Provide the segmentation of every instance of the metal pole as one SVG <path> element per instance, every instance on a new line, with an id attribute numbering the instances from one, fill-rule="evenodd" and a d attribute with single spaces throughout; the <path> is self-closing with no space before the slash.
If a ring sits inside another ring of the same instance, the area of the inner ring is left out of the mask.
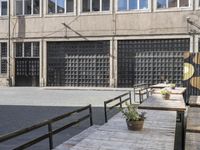
<path id="1" fill-rule="evenodd" d="M 93 124 L 92 113 L 92 109 L 91 105 L 89 105 L 89 109 L 90 121 L 90 126 L 94 125 Z"/>
<path id="2" fill-rule="evenodd" d="M 9 84 L 8 82 L 9 86 L 11 86 L 10 75 L 10 56 L 11 42 L 11 36 L 10 38 L 11 32 L 10 28 L 11 26 L 11 9 L 10 11 L 11 7 L 11 3 L 10 5 L 11 1 L 9 0 L 8 4 L 9 2 L 8 7 L 8 80 Z"/>
<path id="3" fill-rule="evenodd" d="M 48 127 L 49 137 L 49 149 L 52 150 L 53 148 L 53 140 L 52 127 L 51 123 L 48 123 Z"/>

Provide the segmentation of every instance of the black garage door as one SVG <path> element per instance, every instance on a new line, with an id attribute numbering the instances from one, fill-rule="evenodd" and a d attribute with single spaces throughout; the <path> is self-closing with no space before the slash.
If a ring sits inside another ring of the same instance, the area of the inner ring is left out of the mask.
<path id="1" fill-rule="evenodd" d="M 85 42 L 48 42 L 47 47 L 48 45 L 47 53 L 48 57 L 47 61 L 48 67 L 47 78 L 47 82 L 48 86 L 86 86 L 105 87 L 109 87 L 109 58 L 110 46 L 109 41 L 87 41 Z"/>
<path id="2" fill-rule="evenodd" d="M 184 51 L 188 51 L 190 47 L 190 39 L 152 39 L 150 40 L 124 40 L 118 41 L 118 87 L 132 87 L 134 84 L 141 83 L 156 84 L 162 82 L 167 78 L 171 82 L 181 85 L 183 77 L 183 65 L 184 61 L 183 54 Z"/>

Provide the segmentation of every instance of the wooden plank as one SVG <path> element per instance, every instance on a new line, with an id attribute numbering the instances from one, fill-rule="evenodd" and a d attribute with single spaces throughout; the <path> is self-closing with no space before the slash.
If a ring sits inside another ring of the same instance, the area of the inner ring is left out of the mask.
<path id="1" fill-rule="evenodd" d="M 188 111 L 187 122 L 186 131 L 191 132 L 196 132 L 200 133 L 200 108 L 198 107 L 189 107 Z"/>
<path id="2" fill-rule="evenodd" d="M 177 87 L 174 89 L 170 89 L 172 88 L 167 89 L 172 93 L 170 94 L 183 94 L 186 90 L 186 88 L 184 87 Z M 162 89 L 155 89 L 154 88 L 153 93 L 157 94 L 161 94 L 160 93 Z"/>
<path id="3" fill-rule="evenodd" d="M 193 107 L 200 107 L 200 96 L 190 96 L 189 103 L 190 106 Z"/>
<path id="4" fill-rule="evenodd" d="M 144 129 L 141 131 L 131 131 L 127 129 L 127 126 L 124 118 L 123 118 L 121 113 L 118 114 L 111 119 L 107 123 L 102 126 L 94 133 L 89 136 L 71 149 L 72 150 L 128 150 L 136 150 L 140 149 L 157 150 L 173 150 L 174 148 L 175 131 L 176 123 L 176 112 L 148 110 L 141 110 L 147 112 L 146 119 L 144 123 Z"/>
<path id="5" fill-rule="evenodd" d="M 151 85 L 150 88 L 164 88 L 172 86 L 171 85 L 171 84 L 159 83 L 161 84 Z"/>
<path id="6" fill-rule="evenodd" d="M 200 134 L 198 133 L 194 133 L 186 132 L 186 137 L 185 146 L 185 150 L 200 150 Z"/>
<path id="7" fill-rule="evenodd" d="M 165 100 L 163 99 L 161 94 L 153 94 L 153 95 L 149 97 L 141 104 L 140 104 L 138 108 L 143 109 L 161 110 L 172 111 L 185 111 L 186 109 L 185 103 L 182 95 L 178 94 L 174 94 L 170 95 L 170 99 L 169 100 Z"/>
<path id="8" fill-rule="evenodd" d="M 97 131 L 100 126 L 96 125 L 94 125 L 86 129 L 80 133 L 71 138 L 65 142 L 59 145 L 54 149 L 52 150 L 69 150 L 74 146 L 87 137 L 91 134 Z"/>

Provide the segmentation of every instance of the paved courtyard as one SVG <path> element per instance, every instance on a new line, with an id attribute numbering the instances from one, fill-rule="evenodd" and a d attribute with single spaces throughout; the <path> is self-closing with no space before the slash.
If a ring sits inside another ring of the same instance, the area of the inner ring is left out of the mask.
<path id="1" fill-rule="evenodd" d="M 14 87 L 10 88 L 0 88 L 0 118 L 1 122 L 0 127 L 0 134 L 4 134 L 10 132 L 26 127 L 39 122 L 56 116 L 61 114 L 92 103 L 93 109 L 93 116 L 95 124 L 104 124 L 103 107 L 103 102 L 108 99 L 112 98 L 124 93 L 131 89 L 105 90 L 101 89 L 97 90 L 86 90 L 88 89 L 80 90 L 68 89 L 57 88 L 59 89 L 51 88 L 38 88 L 32 87 L 28 88 L 22 87 Z M 73 127 L 55 136 L 54 139 L 55 146 L 61 143 L 76 134 L 88 127 L 89 123 L 85 121 L 78 126 Z M 7 143 L 0 144 L 0 149 L 7 150 L 12 149 L 13 146 L 17 145 L 23 141 L 36 137 L 42 133 L 46 133 L 44 132 L 48 129 L 42 129 L 25 136 L 23 136 Z M 48 142 L 44 141 L 30 148 L 32 150 L 43 150 L 48 149 Z M 53 126 L 55 128 L 60 126 L 57 124 Z"/>

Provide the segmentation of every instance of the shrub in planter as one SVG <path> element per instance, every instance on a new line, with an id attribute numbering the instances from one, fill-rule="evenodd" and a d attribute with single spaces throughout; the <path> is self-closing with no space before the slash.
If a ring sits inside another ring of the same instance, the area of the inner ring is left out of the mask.
<path id="1" fill-rule="evenodd" d="M 161 93 L 163 97 L 163 99 L 168 100 L 170 99 L 170 94 L 172 93 L 168 90 L 166 89 L 162 89 L 164 90 L 161 90 L 160 94 Z"/>
<path id="2" fill-rule="evenodd" d="M 142 130 L 143 128 L 144 121 L 145 117 L 145 112 L 140 113 L 137 111 L 137 107 L 133 105 L 128 105 L 130 104 L 126 103 L 127 108 L 121 109 L 121 111 L 123 115 L 126 119 L 127 126 L 129 130 L 134 130 L 134 131 L 138 130 Z"/>
<path id="3" fill-rule="evenodd" d="M 172 84 L 169 86 L 173 89 L 175 89 L 176 85 L 177 84 Z"/>

